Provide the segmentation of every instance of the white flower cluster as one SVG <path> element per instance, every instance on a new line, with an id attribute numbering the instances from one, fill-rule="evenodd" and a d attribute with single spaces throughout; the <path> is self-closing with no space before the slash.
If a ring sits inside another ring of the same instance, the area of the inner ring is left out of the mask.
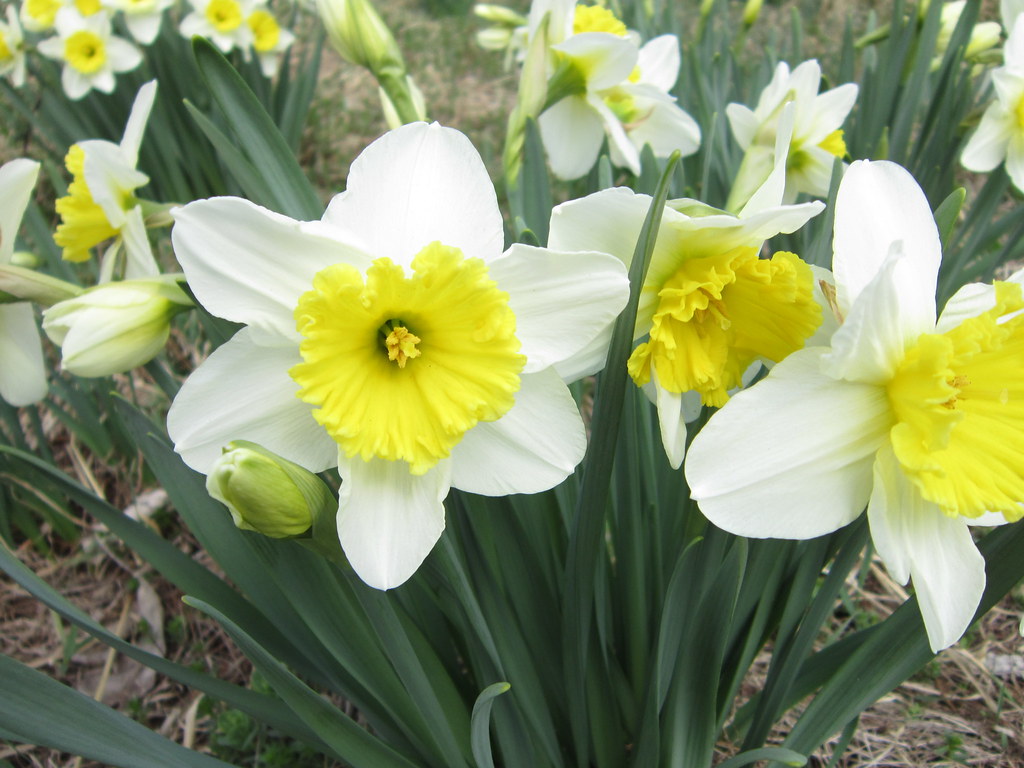
<path id="1" fill-rule="evenodd" d="M 0 75 L 6 76 L 16 88 L 24 85 L 28 70 L 26 56 L 33 47 L 44 56 L 63 63 L 61 79 L 65 94 L 72 100 L 81 99 L 93 89 L 109 94 L 116 88 L 116 75 L 136 69 L 144 61 L 141 46 L 149 46 L 158 39 L 166 11 L 173 11 L 175 0 L 23 0 L 17 10 L 14 4 L 7 6 L 0 24 Z M 180 11 L 180 33 L 187 37 L 201 35 L 210 38 L 225 54 L 238 47 L 246 58 L 255 54 L 266 77 L 276 75 L 282 53 L 294 41 L 294 34 L 282 28 L 264 0 L 189 0 L 188 9 Z M 115 22 L 122 19 L 131 39 L 114 34 Z"/>

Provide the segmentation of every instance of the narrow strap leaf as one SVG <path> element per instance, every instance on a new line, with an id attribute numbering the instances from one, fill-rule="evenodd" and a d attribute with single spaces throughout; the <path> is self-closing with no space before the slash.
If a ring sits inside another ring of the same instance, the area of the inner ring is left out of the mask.
<path id="1" fill-rule="evenodd" d="M 489 732 L 490 715 L 494 700 L 498 696 L 508 691 L 512 687 L 506 682 L 497 682 L 484 689 L 477 698 L 472 711 L 471 720 L 471 742 L 472 752 L 477 768 L 494 768 Z"/>

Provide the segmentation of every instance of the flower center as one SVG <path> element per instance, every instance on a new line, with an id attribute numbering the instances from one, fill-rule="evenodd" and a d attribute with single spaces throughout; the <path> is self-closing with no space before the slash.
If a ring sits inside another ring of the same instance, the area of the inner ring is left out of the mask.
<path id="1" fill-rule="evenodd" d="M 218 32 L 225 33 L 235 30 L 242 24 L 243 18 L 240 4 L 235 0 L 211 0 L 207 6 L 205 12 L 207 20 Z"/>
<path id="2" fill-rule="evenodd" d="M 1015 114 L 1018 130 L 1024 130 L 1024 96 L 1022 96 L 1015 107 Z"/>
<path id="3" fill-rule="evenodd" d="M 380 332 L 383 338 L 388 360 L 397 363 L 399 368 L 404 368 L 408 360 L 419 357 L 421 353 L 417 347 L 421 339 L 413 334 L 398 320 L 390 320 L 381 327 Z"/>
<path id="4" fill-rule="evenodd" d="M 573 24 L 573 35 L 585 32 L 604 32 L 619 36 L 624 36 L 628 33 L 625 24 L 621 21 L 609 10 L 599 5 L 586 5 L 578 4 L 575 8 Z"/>
<path id="5" fill-rule="evenodd" d="M 942 334 L 926 334 L 909 350 L 886 389 L 897 421 L 890 434 L 897 459 L 923 495 L 949 515 L 975 517 L 987 511 L 1000 512 L 1010 521 L 1024 516 L 1024 366 L 1024 300 L 1019 283 L 995 283 L 996 307 Z"/>
<path id="6" fill-rule="evenodd" d="M 100 0 L 74 0 L 74 4 L 76 8 L 82 16 L 90 16 L 99 12 L 102 6 Z"/>
<path id="7" fill-rule="evenodd" d="M 312 289 L 301 296 L 295 314 L 297 329 L 304 338 L 299 348 L 303 360 L 288 372 L 300 387 L 298 397 L 316 407 L 313 414 L 348 456 L 407 461 L 413 474 L 422 474 L 448 455 L 464 434 L 479 422 L 497 420 L 512 407 L 525 361 L 515 334 L 515 318 L 505 293 L 489 278 L 486 265 L 479 259 L 465 258 L 460 250 L 435 242 L 425 247 L 413 260 L 411 275 L 387 258 L 376 259 L 363 275 L 351 265 L 339 264 L 325 268 L 315 276 Z"/>
<path id="8" fill-rule="evenodd" d="M 636 121 L 640 114 L 640 111 L 632 95 L 620 88 L 612 88 L 602 96 L 605 103 L 622 123 L 627 125 Z"/>
<path id="9" fill-rule="evenodd" d="M 837 129 L 824 138 L 818 145 L 822 149 L 836 157 L 841 158 L 845 157 L 848 151 L 844 139 L 844 131 L 841 129 Z"/>
<path id="10" fill-rule="evenodd" d="M 65 59 L 73 68 L 84 74 L 93 74 L 102 69 L 106 62 L 106 54 L 104 41 L 99 35 L 89 30 L 79 30 L 70 35 L 65 42 Z"/>
<path id="11" fill-rule="evenodd" d="M 656 371 L 659 383 L 668 391 L 680 393 L 692 390 L 699 392 L 705 405 L 720 407 L 729 399 L 728 390 L 741 386 L 743 373 L 755 361 L 762 358 L 777 362 L 803 346 L 805 341 L 821 323 L 821 310 L 813 297 L 813 276 L 809 266 L 793 253 L 778 252 L 769 260 L 757 258 L 757 248 L 740 247 L 717 256 L 687 260 L 662 286 L 648 341 L 636 347 L 628 362 L 628 371 L 639 387 L 648 382 L 652 368 Z"/>
<path id="12" fill-rule="evenodd" d="M 247 21 L 254 34 L 253 46 L 257 52 L 263 53 L 273 51 L 278 44 L 280 37 L 280 28 L 272 14 L 263 10 L 257 10 L 250 15 Z"/>
<path id="13" fill-rule="evenodd" d="M 120 231 L 110 224 L 103 210 L 94 200 L 84 178 L 85 153 L 78 144 L 71 146 L 65 158 L 66 167 L 73 177 L 66 196 L 58 199 L 54 205 L 61 220 L 54 236 L 55 243 L 63 249 L 64 260 L 79 262 L 87 260 L 90 255 L 90 249 L 103 241 L 116 236 Z"/>
<path id="14" fill-rule="evenodd" d="M 40 30 L 49 28 L 53 26 L 56 14 L 62 4 L 59 0 L 27 0 L 24 7 L 26 15 L 33 20 Z"/>
<path id="15" fill-rule="evenodd" d="M 0 62 L 6 63 L 13 59 L 13 53 L 7 43 L 6 38 L 2 35 L 0 35 Z"/>

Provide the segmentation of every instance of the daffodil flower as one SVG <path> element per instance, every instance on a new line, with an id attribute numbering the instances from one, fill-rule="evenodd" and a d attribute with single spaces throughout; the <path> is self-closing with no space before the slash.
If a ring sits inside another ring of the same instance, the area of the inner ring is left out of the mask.
<path id="1" fill-rule="evenodd" d="M 552 15 L 548 27 L 555 41 L 568 32 L 564 40 L 551 46 L 562 70 L 571 70 L 582 84 L 582 92 L 569 95 L 557 101 L 540 115 L 538 124 L 552 171 L 559 178 L 570 179 L 582 176 L 594 165 L 606 135 L 611 149 L 612 162 L 637 174 L 640 170 L 640 148 L 649 143 L 657 156 L 666 157 L 677 149 L 684 155 L 692 154 L 699 147 L 700 131 L 695 121 L 677 105 L 669 92 L 678 77 L 679 61 L 678 40 L 672 35 L 660 36 L 638 49 L 637 38 L 609 9 L 596 5 L 575 5 L 571 15 L 559 4 L 543 4 Z"/>
<path id="2" fill-rule="evenodd" d="M 0 398 L 15 406 L 24 406 L 41 400 L 48 391 L 39 334 L 31 304 L 27 302 L 0 303 Z M 10 263 L 14 249 L 15 239 L 39 171 L 39 163 L 26 159 L 17 159 L 0 166 L 0 265 Z"/>
<path id="3" fill-rule="evenodd" d="M 694 498 L 711 523 L 736 534 L 761 538 L 807 539 L 830 533 L 856 519 L 866 507 L 874 546 L 893 577 L 902 584 L 912 577 L 931 647 L 935 652 L 954 643 L 969 626 L 985 587 L 985 566 L 967 525 L 1012 521 L 1024 514 L 1024 323 L 1021 275 L 993 286 L 967 285 L 953 297 L 936 320 L 935 286 L 941 258 L 939 235 L 923 191 L 906 171 L 893 163 L 857 161 L 848 169 L 837 194 L 834 242 L 834 314 L 843 321 L 827 346 L 810 347 L 787 356 L 764 380 L 735 396 L 693 440 L 685 471 Z"/>
<path id="4" fill-rule="evenodd" d="M 1019 16 L 1004 46 L 1004 66 L 993 71 L 991 76 L 996 98 L 986 109 L 980 123 L 961 154 L 961 163 L 969 170 L 977 172 L 989 172 L 1005 161 L 1007 174 L 1018 189 L 1024 190 L 1024 18 Z"/>
<path id="5" fill-rule="evenodd" d="M 142 61 L 141 53 L 135 46 L 123 39 L 112 34 L 110 18 L 104 11 L 85 16 L 72 6 L 60 8 L 55 17 L 57 36 L 39 42 L 38 49 L 44 55 L 64 62 L 62 73 L 62 86 L 69 99 L 76 100 L 83 98 L 92 88 L 110 94 L 116 86 L 115 74 L 135 69 Z"/>
<path id="6" fill-rule="evenodd" d="M 61 219 L 53 239 L 63 250 L 63 258 L 72 261 L 88 260 L 92 247 L 113 237 L 114 242 L 105 259 L 108 263 L 105 271 L 111 271 L 113 258 L 123 245 L 126 254 L 125 277 L 130 278 L 153 276 L 159 273 L 147 236 L 141 207 L 133 191 L 149 182 L 148 177 L 136 169 L 138 154 L 146 124 L 155 99 L 157 83 L 153 80 L 140 88 L 135 100 L 120 144 L 102 140 L 86 140 L 71 146 L 65 158 L 66 166 L 73 176 L 67 195 L 57 200 L 56 209 Z"/>
<path id="7" fill-rule="evenodd" d="M 174 0 L 104 0 L 105 6 L 112 10 L 121 12 L 126 26 L 134 39 L 142 45 L 150 45 L 158 37 L 163 17 L 163 12 L 174 4 Z"/>
<path id="8" fill-rule="evenodd" d="M 6 10 L 7 23 L 0 22 L 0 75 L 6 75 L 15 87 L 19 87 L 24 84 L 26 70 L 23 33 L 14 6 L 8 6 Z"/>
<path id="9" fill-rule="evenodd" d="M 24 28 L 32 32 L 44 32 L 53 28 L 58 11 L 66 4 L 61 0 L 23 0 L 20 7 L 20 20 Z"/>
<path id="10" fill-rule="evenodd" d="M 337 465 L 342 480 L 337 523 L 341 545 L 356 572 L 370 585 L 384 590 L 404 583 L 428 554 L 444 528 L 443 502 L 450 487 L 486 495 L 537 492 L 554 486 L 571 473 L 585 451 L 585 431 L 577 407 L 554 366 L 586 346 L 626 303 L 628 284 L 623 263 L 604 253 L 562 253 L 515 244 L 502 254 L 502 222 L 495 194 L 480 157 L 462 134 L 435 124 L 413 123 L 386 134 L 367 148 L 353 164 L 345 193 L 335 196 L 320 222 L 298 222 L 234 197 L 202 200 L 174 210 L 173 244 L 195 296 L 211 313 L 246 325 L 187 380 L 168 414 L 168 429 L 178 452 L 191 467 L 208 473 L 229 441 L 251 440 L 315 473 Z"/>
<path id="11" fill-rule="evenodd" d="M 793 203 L 800 192 L 820 197 L 827 197 L 834 159 L 847 155 L 841 126 L 854 105 L 858 91 L 857 84 L 849 83 L 818 94 L 822 71 L 816 59 L 800 63 L 791 73 L 788 64 L 780 62 L 769 85 L 763 90 L 754 111 L 738 103 L 728 104 L 726 111 L 733 134 L 745 155 L 725 208 L 731 211 L 739 211 L 772 170 L 774 146 L 782 108 L 789 103 L 794 103 L 794 121 L 788 157 L 784 202 Z"/>
<path id="12" fill-rule="evenodd" d="M 180 23 L 179 30 L 182 35 L 188 38 L 198 35 L 209 39 L 225 54 L 237 47 L 244 51 L 252 44 L 254 37 L 253 32 L 247 21 L 255 4 L 250 0 L 190 0 L 193 10 Z"/>
<path id="13" fill-rule="evenodd" d="M 741 214 L 733 215 L 689 199 L 670 201 L 664 211 L 652 259 L 641 292 L 633 338 L 646 340 L 635 349 L 628 363 L 629 374 L 657 405 L 663 444 L 672 467 L 680 467 L 686 443 L 686 421 L 694 418 L 701 405 L 722 406 L 729 398 L 729 391 L 742 385 L 747 368 L 761 360 L 776 362 L 802 346 L 822 322 L 811 268 L 792 253 L 778 252 L 770 259 L 758 258 L 765 240 L 781 232 L 792 233 L 824 208 L 820 202 L 786 206 L 779 204 L 784 183 L 786 135 L 781 138 L 776 169 Z M 557 207 L 552 214 L 549 246 L 559 250 L 595 250 L 614 254 L 628 265 L 651 198 L 615 187 Z M 590 372 L 605 355 L 610 329 L 583 353 L 560 367 L 568 375 Z"/>
<path id="14" fill-rule="evenodd" d="M 253 38 L 252 46 L 258 58 L 263 75 L 268 78 L 272 78 L 277 74 L 282 54 L 294 42 L 295 36 L 288 30 L 282 28 L 273 14 L 263 8 L 258 8 L 249 15 L 246 21 L 252 32 Z"/>

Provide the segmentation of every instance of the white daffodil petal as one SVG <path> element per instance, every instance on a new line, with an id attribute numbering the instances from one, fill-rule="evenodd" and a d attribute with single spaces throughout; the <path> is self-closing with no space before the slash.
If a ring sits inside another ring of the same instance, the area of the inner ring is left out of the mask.
<path id="1" fill-rule="evenodd" d="M 150 45 L 155 40 L 159 33 L 162 21 L 162 12 L 143 15 L 124 14 L 124 19 L 130 33 L 137 42 L 143 45 Z"/>
<path id="2" fill-rule="evenodd" d="M 1015 187 L 1019 190 L 1024 189 L 1024 134 L 1017 133 L 1011 136 L 1007 146 L 1005 165 L 1007 173 L 1010 177 Z"/>
<path id="3" fill-rule="evenodd" d="M 468 432 L 452 452 L 452 487 L 490 497 L 516 493 L 536 493 L 554 487 L 575 470 L 586 450 L 586 437 L 584 425 L 575 402 L 564 383 L 554 370 L 548 369 L 538 373 L 524 375 L 512 409 L 495 422 L 481 422 Z"/>
<path id="4" fill-rule="evenodd" d="M 132 71 L 142 63 L 142 54 L 138 48 L 126 40 L 116 37 L 109 37 L 106 41 L 106 51 L 111 73 Z M 112 73 L 110 77 L 113 82 Z"/>
<path id="5" fill-rule="evenodd" d="M 637 64 L 640 70 L 641 82 L 652 85 L 663 91 L 669 92 L 675 87 L 678 76 L 681 61 L 679 40 L 674 34 L 666 34 L 651 39 L 641 47 L 639 51 Z"/>
<path id="6" fill-rule="evenodd" d="M 584 96 L 571 96 L 561 100 L 542 113 L 538 119 L 538 126 L 552 173 L 561 180 L 568 180 L 579 178 L 588 172 L 597 160 L 604 138 L 604 126 L 598 114 Z"/>
<path id="7" fill-rule="evenodd" d="M 764 180 L 755 190 L 740 211 L 740 217 L 747 218 L 760 211 L 773 209 L 784 202 L 793 202 L 786 200 L 787 168 L 796 110 L 795 103 L 787 103 L 780 112 L 772 155 L 772 163 L 771 168 Z M 762 147 L 754 147 L 747 152 L 737 178 L 737 185 L 743 178 L 747 169 L 743 167 L 750 161 L 756 165 L 764 163 Z M 758 178 L 764 169 L 756 171 L 752 170 L 748 171 L 752 182 Z M 730 195 L 729 206 L 731 210 L 734 191 Z"/>
<path id="8" fill-rule="evenodd" d="M 112 226 L 118 228 L 123 225 L 125 199 L 133 190 L 149 182 L 149 177 L 134 168 L 119 146 L 103 140 L 87 140 L 78 143 L 84 155 L 84 177 L 90 193 Z"/>
<path id="9" fill-rule="evenodd" d="M 32 305 L 25 301 L 0 305 L 0 398 L 16 407 L 26 406 L 42 399 L 47 393 L 46 375 L 39 333 L 35 320 Z"/>
<path id="10" fill-rule="evenodd" d="M 161 273 L 156 262 L 148 237 L 142 212 L 141 206 L 136 206 L 126 212 L 121 234 L 123 238 L 126 254 L 125 275 L 126 279 L 136 279 L 155 276 Z"/>
<path id="11" fill-rule="evenodd" d="M 977 527 L 998 527 L 1009 523 L 1002 513 L 986 512 L 974 518 L 962 518 L 967 525 Z"/>
<path id="12" fill-rule="evenodd" d="M 586 376 L 592 375 L 602 370 L 605 366 L 614 326 L 610 325 L 600 331 L 597 336 L 578 352 L 566 359 L 555 364 L 554 367 L 564 382 L 569 383 L 576 381 Z"/>
<path id="13" fill-rule="evenodd" d="M 643 117 L 636 120 L 629 128 L 629 138 L 638 149 L 649 144 L 656 157 L 667 157 L 678 149 L 683 157 L 693 154 L 699 147 L 701 139 L 700 127 L 690 115 L 674 103 L 647 101 L 642 110 Z"/>
<path id="14" fill-rule="evenodd" d="M 836 277 L 837 299 L 841 311 L 846 315 L 859 294 L 878 272 L 895 242 L 902 242 L 901 251 L 912 261 L 913 281 L 901 287 L 904 295 L 916 294 L 915 304 L 922 304 L 928 296 L 934 297 L 937 273 L 941 259 L 941 247 L 936 225 L 926 197 L 913 177 L 899 165 L 883 161 L 856 161 L 848 168 L 839 187 L 836 206 L 833 271 Z"/>
<path id="15" fill-rule="evenodd" d="M 385 590 L 400 586 L 412 576 L 443 533 L 445 516 L 443 502 L 449 491 L 447 462 L 443 462 L 423 475 L 411 475 L 407 463 L 399 461 L 348 459 L 339 455 L 339 473 L 342 479 L 337 522 L 340 543 L 353 569 L 370 587 Z"/>
<path id="16" fill-rule="evenodd" d="M 437 124 L 413 123 L 389 132 L 369 145 L 352 164 L 346 192 L 332 199 L 323 217 L 324 221 L 354 235 L 374 258 L 387 257 L 405 267 L 427 245 L 435 241 L 461 249 L 466 257 L 491 261 L 503 251 L 503 227 L 494 189 L 481 158 L 465 135 Z"/>
<path id="17" fill-rule="evenodd" d="M 974 616 L 985 588 L 985 562 L 974 543 L 965 519 L 948 517 L 934 504 L 924 500 L 908 478 L 903 473 L 889 445 L 879 452 L 875 473 L 875 486 L 868 510 L 872 539 L 887 568 L 897 581 L 906 583 L 908 575 L 912 578 L 932 651 L 937 652 L 953 644 L 963 635 Z"/>
<path id="18" fill-rule="evenodd" d="M 0 167 L 0 264 L 5 264 L 10 261 L 19 227 L 37 178 L 40 164 L 35 161 L 21 158 L 12 160 Z"/>
<path id="19" fill-rule="evenodd" d="M 961 163 L 966 169 L 976 172 L 988 172 L 996 168 L 1005 158 L 1009 141 L 1013 131 L 1013 116 L 1008 115 L 1004 107 L 999 102 L 993 102 L 986 110 L 977 128 L 970 138 L 961 155 Z"/>
<path id="20" fill-rule="evenodd" d="M 371 259 L 358 247 L 327 236 L 327 227 L 299 222 L 241 199 L 224 197 L 197 201 L 171 211 L 175 221 L 172 238 L 176 256 L 189 278 L 189 285 L 202 305 L 216 316 L 250 325 L 259 333 L 298 339 L 293 313 L 299 297 L 311 288 L 313 275 L 328 265 L 343 262 L 364 269 Z"/>
<path id="21" fill-rule="evenodd" d="M 255 344 L 249 329 L 243 329 L 217 350 L 184 382 L 168 413 L 168 431 L 177 451 L 188 465 L 206 474 L 221 454 L 222 447 L 232 440 L 243 439 L 258 443 L 313 472 L 320 472 L 334 465 L 337 458 L 337 445 L 314 419 L 311 407 L 297 398 L 298 386 L 287 373 L 290 368 L 301 361 L 297 345 L 268 347 Z"/>
<path id="22" fill-rule="evenodd" d="M 995 295 L 995 290 L 992 285 L 979 283 L 970 283 L 961 287 L 947 302 L 940 315 L 935 328 L 936 333 L 944 333 L 960 325 L 964 320 L 977 316 L 994 308 L 996 302 Z"/>
<path id="23" fill-rule="evenodd" d="M 631 261 L 643 222 L 651 203 L 651 198 L 646 195 L 640 195 L 625 187 L 615 187 L 597 192 L 580 199 L 568 201 L 555 207 L 551 214 L 548 247 L 557 251 L 596 251 L 612 254 L 621 260 L 628 267 Z"/>
<path id="24" fill-rule="evenodd" d="M 837 318 L 825 296 L 822 287 L 823 283 L 834 289 L 834 277 L 830 270 L 814 265 L 810 265 L 814 278 L 814 299 L 822 309 L 822 323 L 810 337 L 805 341 L 804 347 L 823 346 L 830 346 L 831 338 L 840 326 Z"/>
<path id="25" fill-rule="evenodd" d="M 490 264 L 489 275 L 510 296 L 509 303 L 516 317 L 516 335 L 528 360 L 523 373 L 533 373 L 567 359 L 581 350 L 604 328 L 611 325 L 628 300 L 629 286 L 625 266 L 617 259 L 604 253 L 588 252 L 561 252 L 515 244 L 506 253 Z M 543 282 L 537 279 L 538 274 L 545 276 Z"/>
<path id="26" fill-rule="evenodd" d="M 935 323 L 934 298 L 907 289 L 917 275 L 911 259 L 898 251 L 894 251 L 875 276 L 864 288 L 840 327 L 831 338 L 832 352 L 824 358 L 824 369 L 833 377 L 873 384 L 883 384 L 891 378 L 909 346 L 923 333 L 933 331 Z"/>
<path id="27" fill-rule="evenodd" d="M 609 143 L 609 153 L 612 163 L 618 167 L 627 167 L 635 176 L 640 174 L 640 157 L 638 149 L 634 144 L 618 116 L 610 109 L 603 99 L 595 95 L 587 96 L 591 107 L 600 118 Z"/>
<path id="28" fill-rule="evenodd" d="M 792 203 L 801 191 L 811 195 L 821 197 L 826 197 L 830 190 L 832 171 L 836 157 L 820 147 L 813 146 L 802 150 L 802 161 L 799 167 L 791 170 L 786 179 L 786 187 L 783 197 L 783 202 Z"/>
<path id="29" fill-rule="evenodd" d="M 798 138 L 808 145 L 816 145 L 824 139 L 841 125 L 854 106 L 858 93 L 858 86 L 853 83 L 847 83 L 815 96 L 812 101 L 813 120 L 809 127 Z"/>
<path id="30" fill-rule="evenodd" d="M 122 155 L 132 168 L 137 164 L 138 155 L 146 125 L 154 103 L 157 91 L 157 80 L 151 80 L 140 88 L 135 98 L 120 145 Z M 147 17 L 155 20 L 157 30 L 159 27 L 160 15 Z M 126 16 L 129 26 L 140 19 Z M 133 28 L 133 34 L 138 38 Z"/>
<path id="31" fill-rule="evenodd" d="M 638 63 L 638 49 L 632 40 L 604 32 L 583 32 L 572 36 L 563 42 L 551 47 L 571 58 L 582 71 L 588 91 L 597 91 L 616 86 L 628 78 Z"/>
<path id="32" fill-rule="evenodd" d="M 797 351 L 778 364 L 764 381 L 736 394 L 708 423 L 692 441 L 684 468 L 692 496 L 712 523 L 735 534 L 753 537 L 807 539 L 835 531 L 860 515 L 870 495 L 873 458 L 892 426 L 885 389 L 834 380 L 819 371 L 823 347 Z"/>
<path id="33" fill-rule="evenodd" d="M 920 495 L 904 475 L 890 443 L 886 442 L 878 452 L 873 469 L 874 483 L 868 505 L 867 512 L 872 541 L 879 556 L 883 560 L 890 575 L 898 584 L 906 585 L 910 579 L 911 567 L 911 558 L 906 546 L 908 537 L 907 525 L 914 508 L 925 503 Z"/>
<path id="34" fill-rule="evenodd" d="M 656 394 L 656 401 L 660 432 L 663 444 L 670 466 L 674 469 L 680 469 L 685 453 L 687 435 L 686 420 L 686 414 L 683 395 L 666 390 L 658 384 L 656 371 L 652 366 L 652 380 Z"/>
<path id="35" fill-rule="evenodd" d="M 760 122 L 754 112 L 744 105 L 736 103 L 729 103 L 726 108 L 726 113 L 733 135 L 741 149 L 746 150 L 753 141 L 759 127 Z"/>

